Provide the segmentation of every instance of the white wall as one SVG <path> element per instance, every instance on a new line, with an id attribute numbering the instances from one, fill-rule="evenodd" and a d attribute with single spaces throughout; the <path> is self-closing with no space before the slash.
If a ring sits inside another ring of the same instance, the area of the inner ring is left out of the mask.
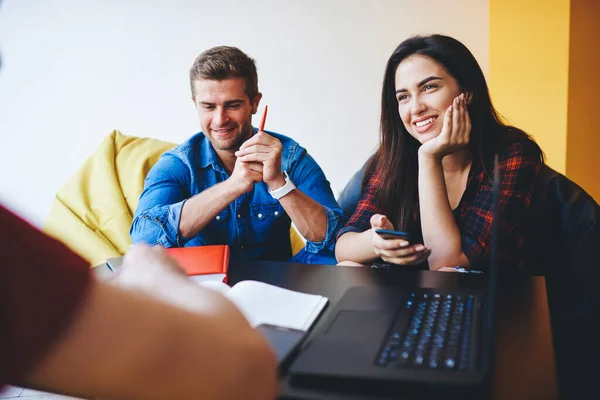
<path id="1" fill-rule="evenodd" d="M 4 58 L 0 77 L 0 200 L 41 226 L 49 211 L 55 193 L 78 168 L 111 130 L 118 129 L 127 135 L 145 136 L 180 142 L 200 129 L 190 97 L 187 73 L 195 57 L 206 48 L 223 44 L 238 46 L 256 60 L 259 71 L 259 88 L 264 94 L 262 105 L 269 104 L 267 128 L 293 137 L 309 150 L 322 167 L 337 193 L 366 159 L 377 143 L 381 78 L 388 56 L 403 39 L 414 33 L 440 32 L 451 35 L 462 41 L 472 50 L 487 74 L 488 67 L 488 2 L 484 0 L 252 0 L 163 0 L 4 0 L 0 10 L 0 49 Z"/>

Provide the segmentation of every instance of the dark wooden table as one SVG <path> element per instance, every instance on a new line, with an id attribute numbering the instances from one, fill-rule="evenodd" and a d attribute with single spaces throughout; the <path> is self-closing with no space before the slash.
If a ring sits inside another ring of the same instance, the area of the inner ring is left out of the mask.
<path id="1" fill-rule="evenodd" d="M 558 388 L 545 282 L 545 277 L 510 277 L 499 277 L 498 285 L 494 374 L 491 397 L 495 399 L 558 399 Z M 313 334 L 323 327 L 323 323 L 346 290 L 353 286 L 396 285 L 409 287 L 418 281 L 426 287 L 443 278 L 448 285 L 460 286 L 461 282 L 471 279 L 488 279 L 482 275 L 409 270 L 386 271 L 368 268 L 339 267 L 273 262 L 240 262 L 232 261 L 229 270 L 229 284 L 233 285 L 241 280 L 257 280 L 293 290 L 326 296 L 331 302 L 312 330 Z M 364 397 L 348 394 L 343 395 L 293 387 L 285 375 L 281 381 L 283 398 L 299 398 L 316 399 L 339 398 L 356 399 Z"/>

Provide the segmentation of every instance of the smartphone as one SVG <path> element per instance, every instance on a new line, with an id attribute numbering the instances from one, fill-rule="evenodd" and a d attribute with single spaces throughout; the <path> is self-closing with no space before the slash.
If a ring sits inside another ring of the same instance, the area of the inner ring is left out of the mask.
<path id="1" fill-rule="evenodd" d="M 376 229 L 376 231 L 375 232 L 385 239 L 402 239 L 406 240 L 410 242 L 410 234 L 407 232 L 391 230 L 381 229 Z"/>
<path id="2" fill-rule="evenodd" d="M 295 353 L 299 348 L 303 340 L 308 333 L 305 331 L 288 328 L 267 324 L 260 324 L 257 328 L 267 339 L 276 354 L 279 364 L 279 369 L 282 373 L 288 367 Z"/>

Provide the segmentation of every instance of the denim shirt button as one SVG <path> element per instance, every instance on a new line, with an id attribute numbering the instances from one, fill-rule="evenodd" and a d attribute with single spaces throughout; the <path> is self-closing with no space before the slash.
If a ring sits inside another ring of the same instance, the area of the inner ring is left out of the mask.
<path id="1" fill-rule="evenodd" d="M 237 218 L 241 218 L 241 214 L 237 214 Z"/>
<path id="2" fill-rule="evenodd" d="M 276 210 L 274 213 L 275 216 L 278 216 L 279 214 L 278 210 L 277 212 Z"/>
<path id="3" fill-rule="evenodd" d="M 260 213 L 256 216 L 259 218 L 262 218 L 263 217 L 262 213 Z"/>
<path id="4" fill-rule="evenodd" d="M 221 218 L 218 214 L 216 217 L 216 220 L 220 220 Z"/>

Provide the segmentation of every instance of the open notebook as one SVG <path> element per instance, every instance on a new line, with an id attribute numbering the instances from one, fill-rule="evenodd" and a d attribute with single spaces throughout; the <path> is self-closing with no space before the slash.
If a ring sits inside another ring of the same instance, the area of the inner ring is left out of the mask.
<path id="1" fill-rule="evenodd" d="M 251 280 L 239 282 L 232 287 L 222 282 L 227 274 L 212 274 L 190 275 L 190 279 L 203 286 L 221 292 L 235 304 L 245 316 L 253 327 L 266 324 L 305 331 L 309 330 L 328 302 L 327 297 L 293 291 L 268 284 Z M 108 272 L 104 273 L 103 280 L 120 269 L 123 257 L 107 259 Z"/>
<path id="2" fill-rule="evenodd" d="M 224 283 L 216 281 L 198 281 L 199 285 L 221 292 L 233 302 L 241 311 L 254 328 L 262 324 L 267 324 L 299 330 L 308 331 L 329 301 L 326 297 L 293 291 L 257 281 L 247 280 L 238 283 L 231 287 Z"/>

